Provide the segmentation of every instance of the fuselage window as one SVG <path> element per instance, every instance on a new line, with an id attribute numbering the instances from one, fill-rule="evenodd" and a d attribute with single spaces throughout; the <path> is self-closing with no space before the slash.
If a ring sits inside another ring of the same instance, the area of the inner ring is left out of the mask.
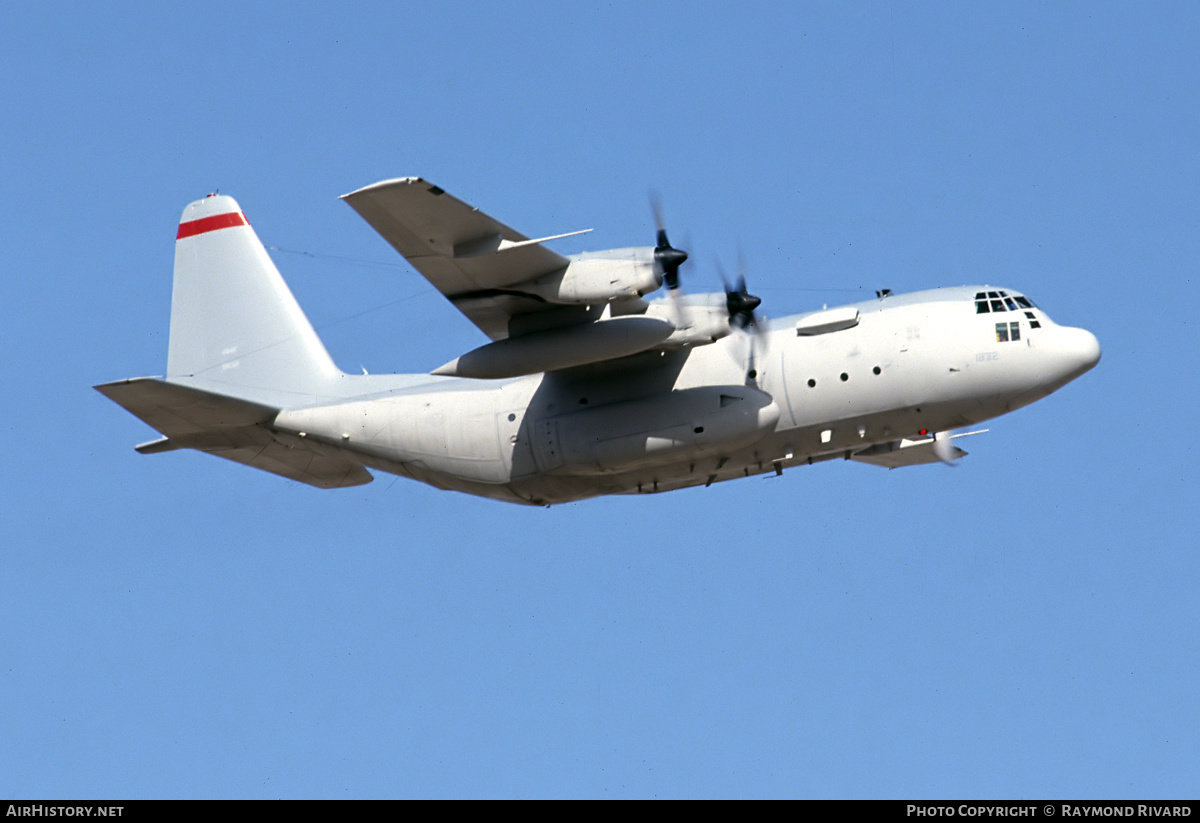
<path id="1" fill-rule="evenodd" d="M 1009 338 L 1008 335 L 1008 323 L 997 323 L 995 327 L 997 342 L 1007 342 Z"/>

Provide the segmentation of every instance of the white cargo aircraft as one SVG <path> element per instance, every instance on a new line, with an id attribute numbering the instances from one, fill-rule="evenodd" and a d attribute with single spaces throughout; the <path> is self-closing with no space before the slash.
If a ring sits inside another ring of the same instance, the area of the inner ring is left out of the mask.
<path id="1" fill-rule="evenodd" d="M 425 375 L 348 375 L 336 367 L 234 199 L 212 195 L 186 206 L 177 235 L 166 377 L 138 378 L 96 386 L 98 390 L 165 435 L 135 448 L 143 454 L 191 448 L 326 489 L 368 483 L 374 468 L 439 487 L 515 503 L 550 505 L 606 494 L 663 492 L 843 457 L 891 468 L 962 458 L 951 433 L 1041 399 L 1095 366 L 1101 355 L 1097 339 L 1086 330 L 1059 326 L 1017 290 L 987 286 L 944 288 L 903 295 L 879 292 L 878 299 L 764 322 L 753 314 L 760 301 L 746 291 L 744 277 L 722 295 L 680 295 L 677 271 L 688 255 L 671 246 L 659 220 L 657 245 L 563 257 L 543 244 L 566 235 L 530 239 L 417 177 L 371 184 L 342 198 L 492 340 Z M 668 296 L 646 301 L 665 281 Z"/>

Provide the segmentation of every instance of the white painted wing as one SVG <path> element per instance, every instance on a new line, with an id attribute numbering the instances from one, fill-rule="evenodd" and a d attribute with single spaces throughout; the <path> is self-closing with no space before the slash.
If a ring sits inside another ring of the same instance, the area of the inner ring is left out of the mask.
<path id="1" fill-rule="evenodd" d="M 909 440 L 905 439 L 879 445 L 851 455 L 851 459 L 892 469 L 908 466 L 930 464 L 944 462 L 935 450 L 935 443 L 934 439 L 922 440 Z M 966 452 L 951 445 L 950 459 L 956 459 L 966 456 Z"/>
<path id="2" fill-rule="evenodd" d="M 494 341 L 509 337 L 509 319 L 519 315 L 564 309 L 508 287 L 566 268 L 571 261 L 447 193 L 421 178 L 411 177 L 379 182 L 341 197 L 431 283 Z M 580 312 L 580 323 L 589 320 Z"/>
<path id="3" fill-rule="evenodd" d="M 880 466 L 891 469 L 914 465 L 930 464 L 940 462 L 951 465 L 968 454 L 950 442 L 956 439 L 986 433 L 987 429 L 975 431 L 952 434 L 947 432 L 910 439 L 902 439 L 875 445 L 850 455 L 850 459 Z"/>

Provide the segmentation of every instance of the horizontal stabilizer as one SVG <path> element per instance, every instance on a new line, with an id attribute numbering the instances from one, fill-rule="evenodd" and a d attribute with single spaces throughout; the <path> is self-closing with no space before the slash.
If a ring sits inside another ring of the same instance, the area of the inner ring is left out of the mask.
<path id="1" fill-rule="evenodd" d="M 139 378 L 95 386 L 97 390 L 163 434 L 164 438 L 137 446 L 140 453 L 156 453 L 181 448 L 191 448 L 321 488 L 333 488 L 361 485 L 374 479 L 367 470 L 333 447 L 269 428 L 279 409 L 154 378 Z"/>

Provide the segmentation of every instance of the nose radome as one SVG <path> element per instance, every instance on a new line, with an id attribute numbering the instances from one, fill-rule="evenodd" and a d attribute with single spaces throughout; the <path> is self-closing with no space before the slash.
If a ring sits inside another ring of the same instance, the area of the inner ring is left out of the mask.
<path id="1" fill-rule="evenodd" d="M 1101 349 L 1098 339 L 1090 332 L 1081 328 L 1064 328 L 1061 344 L 1063 354 L 1071 362 L 1073 377 L 1084 373 L 1092 368 L 1099 362 L 1101 355 Z"/>

